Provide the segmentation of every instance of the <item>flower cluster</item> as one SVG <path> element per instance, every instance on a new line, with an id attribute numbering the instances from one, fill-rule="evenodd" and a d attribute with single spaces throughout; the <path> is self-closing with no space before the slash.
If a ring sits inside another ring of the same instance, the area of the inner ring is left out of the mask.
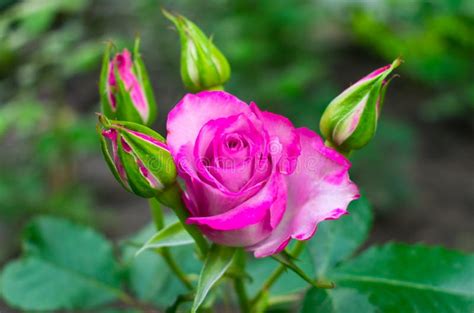
<path id="1" fill-rule="evenodd" d="M 347 158 L 350 152 L 367 144 L 374 135 L 390 73 L 400 64 L 400 59 L 371 73 L 344 91 L 329 104 L 319 124 L 324 139 L 308 128 L 296 128 L 286 117 L 262 110 L 254 103 L 247 104 L 228 92 L 220 90 L 230 76 L 230 67 L 224 56 L 196 25 L 185 18 L 165 12 L 166 16 L 174 23 L 181 37 L 181 72 L 184 85 L 193 92 L 184 96 L 168 114 L 166 140 L 148 127 L 153 122 L 157 110 L 144 65 L 136 45 L 133 56 L 125 49 L 110 59 L 108 47 L 104 60 L 101 84 L 103 114 L 100 118 L 99 132 L 105 157 L 114 175 L 127 190 L 146 198 L 154 197 L 167 204 L 182 203 L 186 210 L 180 216 L 190 230 L 192 224 L 210 240 L 220 245 L 247 248 L 258 258 L 278 253 L 286 247 L 291 239 L 306 240 L 312 237 L 320 221 L 336 219 L 347 212 L 348 203 L 359 197 L 358 187 L 349 179 L 350 162 Z M 186 187 L 182 193 L 179 181 Z M 169 190 L 174 190 L 170 197 Z"/>
<path id="2" fill-rule="evenodd" d="M 263 112 L 253 103 L 248 105 L 230 94 L 220 91 L 205 91 L 200 93 L 186 95 L 168 115 L 168 145 L 186 186 L 184 197 L 191 216 L 187 222 L 199 225 L 204 234 L 213 241 L 223 245 L 243 246 L 253 251 L 258 258 L 280 252 L 291 239 L 306 240 L 312 236 L 318 223 L 327 219 L 335 219 L 345 213 L 349 202 L 358 197 L 357 187 L 349 180 L 348 172 L 350 164 L 346 158 L 330 148 L 324 146 L 322 139 L 314 132 L 305 128 L 296 129 L 287 118 L 268 112 Z"/>

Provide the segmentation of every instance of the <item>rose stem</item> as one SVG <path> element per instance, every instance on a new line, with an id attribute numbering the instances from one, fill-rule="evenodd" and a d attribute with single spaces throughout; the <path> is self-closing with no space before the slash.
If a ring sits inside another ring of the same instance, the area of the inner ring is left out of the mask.
<path id="1" fill-rule="evenodd" d="M 188 278 L 175 261 L 173 257 L 167 247 L 163 247 L 163 248 L 155 250 L 161 254 L 163 258 L 171 270 L 186 287 L 188 289 L 192 291 L 194 287 Z M 162 209 L 160 203 L 156 199 L 152 198 L 149 201 L 152 217 L 156 228 L 159 232 L 164 226 L 164 218 Z"/>
<path id="2" fill-rule="evenodd" d="M 176 215 L 181 222 L 186 231 L 191 235 L 196 243 L 199 250 L 200 257 L 206 257 L 208 249 L 208 244 L 206 240 L 203 236 L 198 228 L 194 225 L 187 224 L 186 221 L 188 214 L 187 208 L 185 206 L 181 197 L 182 193 L 181 187 L 176 183 L 169 187 L 156 198 L 157 200 L 173 210 Z"/>
<path id="3" fill-rule="evenodd" d="M 285 271 L 286 270 L 286 266 L 282 264 L 280 264 L 264 283 L 261 289 L 252 301 L 252 304 L 255 305 L 258 303 L 265 294 L 272 286 Z M 305 245 L 305 241 L 297 241 L 295 245 L 290 254 L 292 256 L 296 258 L 303 250 Z"/>
<path id="4" fill-rule="evenodd" d="M 250 307 L 248 298 L 245 286 L 245 282 L 241 276 L 237 274 L 234 279 L 234 286 L 238 299 L 241 313 L 246 313 L 250 312 Z M 245 267 L 246 259 L 246 255 L 244 249 L 239 249 L 236 252 L 234 264 L 238 271 L 243 271 Z"/>

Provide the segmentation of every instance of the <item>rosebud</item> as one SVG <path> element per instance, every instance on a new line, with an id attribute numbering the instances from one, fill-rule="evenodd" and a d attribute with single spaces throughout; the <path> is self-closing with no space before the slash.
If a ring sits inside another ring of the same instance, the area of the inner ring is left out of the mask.
<path id="1" fill-rule="evenodd" d="M 181 74 L 182 80 L 186 88 L 193 92 L 214 89 L 221 89 L 230 77 L 230 67 L 227 60 L 208 37 L 192 22 L 180 15 L 175 15 L 163 10 L 165 16 L 174 23 L 180 35 L 181 47 Z"/>
<path id="2" fill-rule="evenodd" d="M 359 149 L 368 144 L 374 135 L 377 127 L 377 121 L 383 104 L 385 92 L 391 78 L 387 80 L 388 75 L 397 67 L 401 64 L 401 60 L 397 59 L 391 64 L 374 71 L 351 86 L 334 99 L 333 99 L 324 112 L 320 122 L 320 129 L 328 144 L 336 148 L 342 152 L 348 153 L 353 150 Z"/>
<path id="3" fill-rule="evenodd" d="M 159 195 L 168 187 L 173 185 L 176 181 L 176 167 L 164 139 L 157 133 L 145 126 L 131 122 L 115 121 L 109 120 L 103 115 L 99 115 L 100 124 L 98 128 L 103 154 L 113 174 L 125 189 L 142 197 L 149 198 Z"/>
<path id="4" fill-rule="evenodd" d="M 116 53 L 114 57 L 110 60 L 111 44 L 107 46 L 103 61 L 100 84 L 100 90 L 102 106 L 102 111 L 108 118 L 132 122 L 146 125 L 150 125 L 155 121 L 157 108 L 151 87 L 145 67 L 139 52 L 139 41 L 137 38 L 134 49 L 133 56 L 126 48 L 120 53 Z"/>

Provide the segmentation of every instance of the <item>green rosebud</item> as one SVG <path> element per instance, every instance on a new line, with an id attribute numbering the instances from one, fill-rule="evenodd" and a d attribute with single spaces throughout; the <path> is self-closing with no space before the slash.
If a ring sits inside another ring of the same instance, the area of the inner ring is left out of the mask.
<path id="1" fill-rule="evenodd" d="M 126 49 L 119 53 L 117 53 L 111 58 L 110 56 L 112 48 L 111 44 L 107 45 L 103 60 L 100 83 L 100 91 L 102 107 L 102 111 L 108 118 L 138 123 L 149 126 L 156 120 L 157 108 L 155 100 L 148 76 L 143 61 L 139 52 L 139 40 L 136 39 L 133 55 Z"/>
<path id="2" fill-rule="evenodd" d="M 334 99 L 333 99 L 324 112 L 320 122 L 320 129 L 322 134 L 325 138 L 327 144 L 334 147 L 341 152 L 348 154 L 353 150 L 360 149 L 370 142 L 376 131 L 377 123 L 383 104 L 385 93 L 391 78 L 387 79 L 391 72 L 401 64 L 401 60 L 397 59 L 391 64 L 374 71 L 351 86 Z"/>
<path id="3" fill-rule="evenodd" d="M 181 74 L 182 80 L 186 88 L 192 92 L 196 92 L 204 90 L 221 89 L 230 77 L 230 66 L 227 60 L 221 52 L 216 48 L 211 39 L 206 36 L 193 22 L 180 15 L 174 15 L 163 9 L 163 14 L 174 23 L 180 35 L 181 47 Z"/>
<path id="4" fill-rule="evenodd" d="M 164 138 L 154 131 L 145 126 L 136 123 L 110 120 L 103 115 L 99 115 L 99 119 L 98 132 L 100 137 L 103 154 L 113 174 L 125 189 L 142 197 L 149 198 L 158 196 L 162 193 L 169 187 L 174 185 L 176 181 L 176 166 L 165 142 Z"/>

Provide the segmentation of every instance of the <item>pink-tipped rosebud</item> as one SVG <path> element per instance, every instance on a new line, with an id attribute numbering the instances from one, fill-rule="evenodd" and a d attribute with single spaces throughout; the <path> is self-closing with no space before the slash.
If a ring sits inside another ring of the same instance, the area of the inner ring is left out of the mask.
<path id="1" fill-rule="evenodd" d="M 134 50 L 133 55 L 126 49 L 110 58 L 110 53 L 113 45 L 108 45 L 105 53 L 102 68 L 100 86 L 100 90 L 103 113 L 109 118 L 114 119 L 133 122 L 149 126 L 153 123 L 156 117 L 157 109 L 153 93 L 144 64 L 139 53 L 139 41 L 137 38 Z"/>
<path id="2" fill-rule="evenodd" d="M 186 88 L 192 92 L 215 89 L 223 89 L 223 85 L 227 82 L 230 77 L 230 65 L 225 57 L 214 44 L 211 38 L 209 38 L 192 22 L 186 18 L 180 15 L 174 15 L 163 9 L 163 14 L 171 21 L 175 24 L 180 36 L 181 46 L 181 74 L 182 80 Z"/>
<path id="3" fill-rule="evenodd" d="M 149 198 L 157 196 L 166 190 L 166 188 L 175 184 L 176 180 L 176 166 L 164 140 L 160 135 L 147 127 L 136 123 L 131 122 L 115 121 L 107 119 L 104 115 L 100 115 L 99 120 L 98 131 L 101 141 L 102 150 L 105 158 L 113 174 L 125 189 L 142 197 Z"/>
<path id="4" fill-rule="evenodd" d="M 391 64 L 374 71 L 351 86 L 333 100 L 330 103 L 323 114 L 320 123 L 320 129 L 328 144 L 345 153 L 361 148 L 370 142 L 374 135 L 377 127 L 377 123 L 383 103 L 386 89 L 391 78 L 387 78 L 393 70 L 401 64 L 401 60 L 397 59 Z"/>

